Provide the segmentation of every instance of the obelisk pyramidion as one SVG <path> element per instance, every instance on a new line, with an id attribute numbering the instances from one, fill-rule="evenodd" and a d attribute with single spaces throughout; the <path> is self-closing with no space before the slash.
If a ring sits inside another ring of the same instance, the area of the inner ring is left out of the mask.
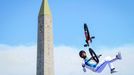
<path id="1" fill-rule="evenodd" d="M 38 33 L 37 48 L 37 70 L 36 75 L 54 75 L 54 63 L 53 59 L 54 61 L 53 56 L 53 39 L 52 24 L 52 16 L 49 8 L 48 1 L 49 0 L 43 0 L 42 3 L 38 17 Z"/>

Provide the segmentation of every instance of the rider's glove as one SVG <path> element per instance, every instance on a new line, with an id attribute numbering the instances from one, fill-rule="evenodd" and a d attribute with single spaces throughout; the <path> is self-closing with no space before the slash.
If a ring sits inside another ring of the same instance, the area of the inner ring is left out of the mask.
<path id="1" fill-rule="evenodd" d="M 86 72 L 86 70 L 87 69 L 83 68 L 83 71 Z"/>

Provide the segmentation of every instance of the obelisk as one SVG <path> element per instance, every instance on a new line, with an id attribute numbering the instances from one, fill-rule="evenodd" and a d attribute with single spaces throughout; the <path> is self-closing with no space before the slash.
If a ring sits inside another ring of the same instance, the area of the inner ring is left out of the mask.
<path id="1" fill-rule="evenodd" d="M 52 24 L 52 17 L 50 9 L 49 10 L 48 0 L 43 0 L 42 3 L 39 13 L 38 18 L 38 32 L 37 47 L 37 70 L 36 75 L 54 75 L 54 65 L 53 50 L 53 39 Z"/>

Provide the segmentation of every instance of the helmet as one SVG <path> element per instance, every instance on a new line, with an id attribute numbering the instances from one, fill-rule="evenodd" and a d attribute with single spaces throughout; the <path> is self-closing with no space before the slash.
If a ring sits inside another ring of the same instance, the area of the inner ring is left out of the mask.
<path id="1" fill-rule="evenodd" d="M 85 50 L 81 50 L 79 53 L 79 56 L 82 57 L 82 54 L 87 52 L 83 51 Z"/>

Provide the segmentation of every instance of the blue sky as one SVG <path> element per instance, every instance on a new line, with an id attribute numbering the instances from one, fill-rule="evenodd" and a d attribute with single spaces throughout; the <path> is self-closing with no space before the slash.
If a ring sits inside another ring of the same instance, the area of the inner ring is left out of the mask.
<path id="1" fill-rule="evenodd" d="M 133 44 L 134 42 L 133 37 L 134 39 L 134 29 L 133 31 L 134 25 L 134 4 L 133 6 L 134 1 L 132 0 L 108 0 L 110 1 L 104 0 L 63 0 L 65 1 L 61 0 L 56 1 L 52 0 L 49 0 L 49 2 L 53 17 L 53 24 L 54 40 L 54 44 L 55 46 L 62 45 L 66 45 L 78 47 L 83 47 L 84 42 L 83 27 L 83 23 L 87 23 L 89 27 L 90 33 L 95 36 L 96 36 L 96 38 L 93 42 L 94 47 L 95 46 L 110 46 L 114 47 L 115 46 L 119 46 L 125 44 Z M 0 3 L 0 11 L 1 9 L 0 16 L 0 33 L 1 37 L 0 38 L 0 43 L 2 44 L 15 45 L 29 45 L 36 44 L 37 42 L 37 19 L 40 6 L 41 2 L 41 0 L 12 0 L 1 0 Z"/>

